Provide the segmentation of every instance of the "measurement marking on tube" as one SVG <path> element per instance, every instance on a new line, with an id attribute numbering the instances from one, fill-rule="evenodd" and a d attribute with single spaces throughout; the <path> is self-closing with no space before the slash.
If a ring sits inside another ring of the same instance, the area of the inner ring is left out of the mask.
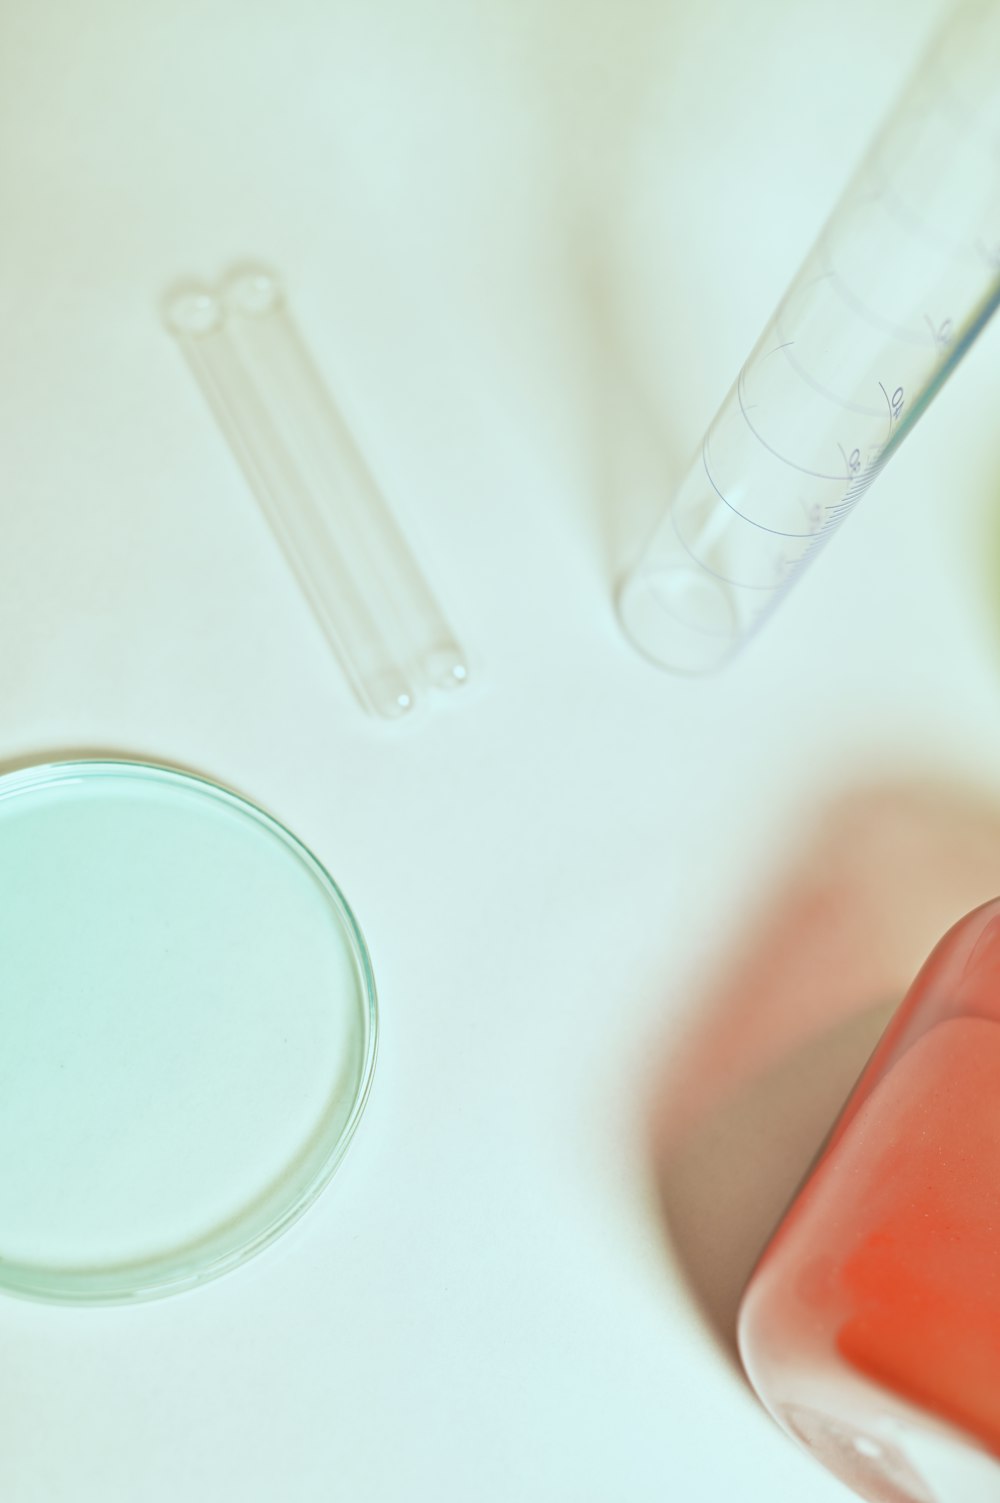
<path id="1" fill-rule="evenodd" d="M 905 394 L 903 386 L 898 386 L 890 397 L 885 385 L 879 380 L 879 386 L 883 393 L 890 413 L 890 422 L 898 421 L 902 412 Z"/>
<path id="2" fill-rule="evenodd" d="M 831 530 L 841 522 L 855 506 L 872 484 L 881 470 L 882 462 L 881 458 L 874 461 L 870 469 L 853 481 L 841 500 L 827 509 L 827 520 L 824 524 L 823 531 Z"/>
<path id="3" fill-rule="evenodd" d="M 702 462 L 705 473 L 711 487 L 715 494 L 734 515 L 754 528 L 777 537 L 790 538 L 802 538 L 810 535 L 809 533 L 795 532 L 769 527 L 747 515 L 736 507 L 723 492 L 719 487 L 710 471 L 705 450 L 707 442 L 707 434 L 702 446 Z"/>
<path id="4" fill-rule="evenodd" d="M 930 316 L 925 313 L 924 318 L 930 330 L 932 338 L 939 348 L 947 349 L 953 341 L 953 326 L 951 318 L 946 318 L 936 326 Z"/>
<path id="5" fill-rule="evenodd" d="M 841 502 L 828 508 L 823 523 L 811 537 L 798 558 L 794 562 L 795 571 L 802 568 L 810 557 L 820 548 L 854 508 L 875 477 L 874 473 L 861 482 L 856 484 Z"/>
<path id="6" fill-rule="evenodd" d="M 877 464 L 869 473 L 854 482 L 841 500 L 833 507 L 829 508 L 830 514 L 836 514 L 848 511 L 873 483 L 878 473 Z"/>
<path id="7" fill-rule="evenodd" d="M 845 460 L 854 473 L 839 501 L 821 506 L 824 522 L 818 531 L 811 529 L 805 532 L 791 531 L 770 527 L 739 510 L 720 488 L 710 470 L 706 450 L 708 439 L 706 434 L 702 447 L 702 463 L 706 477 L 714 493 L 733 515 L 758 530 L 780 538 L 801 539 L 820 535 L 847 514 L 874 481 L 882 466 L 883 451 L 879 450 L 875 457 L 864 470 L 860 470 L 860 451 L 856 449 Z M 823 478 L 847 481 L 848 475 Z"/>
<path id="8" fill-rule="evenodd" d="M 826 472 L 817 472 L 795 462 L 771 446 L 754 425 L 748 415 L 750 409 L 744 399 L 744 389 L 746 366 L 743 366 L 737 379 L 737 397 L 741 413 L 750 431 L 764 449 L 788 467 L 813 478 L 834 481 L 847 478 L 847 475 L 833 474 Z"/>
<path id="9" fill-rule="evenodd" d="M 784 353 L 785 358 L 799 377 L 818 394 L 843 410 L 865 418 L 881 417 L 881 408 L 864 406 L 848 401 L 825 387 L 806 371 L 789 352 L 796 341 L 788 341 L 775 347 L 770 353 L 774 353 L 780 350 Z M 776 317 L 775 326 L 779 334 L 783 332 Z"/>
<path id="10" fill-rule="evenodd" d="M 848 455 L 842 444 L 838 441 L 837 446 L 843 458 L 845 467 L 845 479 L 850 475 L 855 475 L 860 472 L 861 462 L 860 449 L 856 448 Z"/>

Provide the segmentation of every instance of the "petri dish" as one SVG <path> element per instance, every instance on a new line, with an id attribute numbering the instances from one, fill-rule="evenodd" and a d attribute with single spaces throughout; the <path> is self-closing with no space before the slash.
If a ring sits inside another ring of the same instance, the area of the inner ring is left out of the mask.
<path id="1" fill-rule="evenodd" d="M 42 1299 L 87 1303 L 144 1299 L 187 1288 L 237 1266 L 277 1236 L 314 1200 L 336 1169 L 357 1126 L 371 1084 L 377 1035 L 376 990 L 364 938 L 338 887 L 311 853 L 273 818 L 232 792 L 186 772 L 134 762 L 82 761 L 44 765 L 0 777 L 0 1289 Z"/>

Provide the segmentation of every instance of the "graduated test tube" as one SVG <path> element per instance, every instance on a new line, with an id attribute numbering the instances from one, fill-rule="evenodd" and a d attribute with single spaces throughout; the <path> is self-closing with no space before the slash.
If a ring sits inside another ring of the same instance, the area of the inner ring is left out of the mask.
<path id="1" fill-rule="evenodd" d="M 618 595 L 619 616 L 634 644 L 658 666 L 698 673 L 724 664 L 767 615 L 811 557 L 857 503 L 1000 304 L 1000 3 L 975 0 L 960 7 L 933 46 L 839 202 L 710 426 L 700 451 Z"/>

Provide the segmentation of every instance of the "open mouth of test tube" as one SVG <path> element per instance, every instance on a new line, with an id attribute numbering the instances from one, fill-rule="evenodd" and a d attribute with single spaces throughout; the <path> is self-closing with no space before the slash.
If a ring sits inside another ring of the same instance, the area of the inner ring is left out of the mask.
<path id="1" fill-rule="evenodd" d="M 363 706 L 378 717 L 396 720 L 410 712 L 425 689 L 455 690 L 468 680 L 468 663 L 456 637 L 289 313 L 279 281 L 267 267 L 251 266 L 236 270 L 217 288 L 196 282 L 176 289 L 165 302 L 166 325 L 178 340 L 315 615 Z"/>

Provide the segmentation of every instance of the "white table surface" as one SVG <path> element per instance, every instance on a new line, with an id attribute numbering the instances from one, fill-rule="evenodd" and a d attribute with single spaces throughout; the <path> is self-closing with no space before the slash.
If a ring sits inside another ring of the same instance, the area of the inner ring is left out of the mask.
<path id="1" fill-rule="evenodd" d="M 130 1309 L 68 1310 L 0 1297 L 0 1495 L 7 1503 L 183 1499 L 629 1503 L 829 1503 L 848 1494 L 780 1436 L 743 1383 L 692 1292 L 699 1279 L 668 1235 L 649 1123 L 681 1049 L 698 1048 L 699 996 L 805 849 L 810 824 L 866 786 L 912 790 L 966 801 L 953 884 L 902 948 L 914 966 L 959 899 L 989 896 L 992 843 L 969 854 L 1000 801 L 1000 451 L 995 428 L 1000 340 L 991 329 L 850 523 L 731 672 L 706 681 L 677 681 L 646 666 L 619 633 L 610 592 L 944 4 L 612 0 L 156 0 L 32 1 L 0 20 L 0 759 L 4 766 L 98 750 L 190 766 L 257 799 L 307 841 L 341 882 L 368 936 L 381 994 L 382 1045 L 370 1107 L 341 1171 L 294 1231 L 244 1269 L 194 1293 Z M 475 688 L 397 730 L 364 719 L 350 695 L 156 309 L 162 288 L 182 273 L 212 274 L 251 254 L 282 270 L 300 323 L 474 658 Z M 751 1139 L 729 1178 L 767 1174 Z M 952 824 L 924 842 L 928 881 Z"/>

